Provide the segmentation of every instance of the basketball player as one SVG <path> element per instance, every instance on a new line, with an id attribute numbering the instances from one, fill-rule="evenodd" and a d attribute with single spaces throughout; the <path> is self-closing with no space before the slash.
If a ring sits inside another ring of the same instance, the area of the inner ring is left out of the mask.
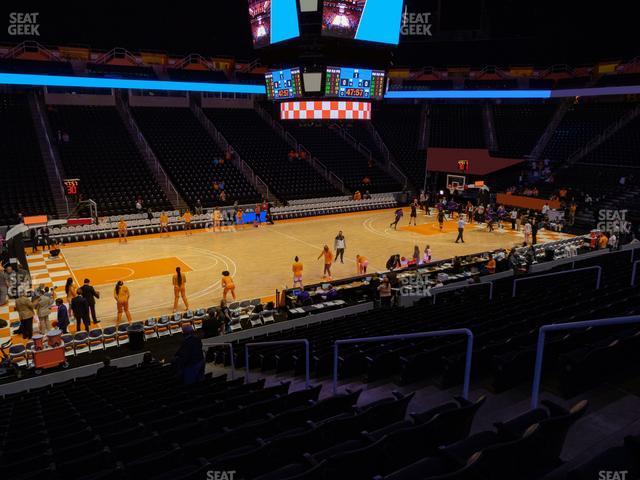
<path id="1" fill-rule="evenodd" d="M 333 255 L 331 251 L 327 245 L 325 245 L 321 253 L 318 258 L 324 257 L 323 279 L 326 278 L 330 280 L 332 279 L 331 274 L 331 267 L 333 260 Z"/>
<path id="2" fill-rule="evenodd" d="M 164 232 L 168 238 L 169 235 L 168 228 L 169 219 L 167 214 L 163 211 L 160 216 L 159 218 L 160 224 L 160 236 L 161 234 L 161 237 Z"/>
<path id="3" fill-rule="evenodd" d="M 295 289 L 296 285 L 300 288 L 303 288 L 302 276 L 303 272 L 303 264 L 299 261 L 299 257 L 296 256 L 292 265 L 293 279 L 293 286 Z"/>
<path id="4" fill-rule="evenodd" d="M 180 297 L 181 297 L 184 303 L 186 310 L 189 310 L 189 306 L 188 301 L 186 295 L 186 275 L 182 273 L 180 267 L 176 267 L 176 273 L 172 276 L 172 281 L 174 292 L 174 296 L 173 313 L 177 312 L 177 309 Z"/>
<path id="5" fill-rule="evenodd" d="M 127 225 L 123 217 L 121 217 L 119 221 L 118 227 L 118 231 L 119 243 L 123 243 L 121 242 L 127 243 L 127 236 L 128 232 Z"/>
<path id="6" fill-rule="evenodd" d="M 439 230 L 442 231 L 445 217 L 444 208 L 440 207 L 439 209 L 438 207 L 438 216 Z"/>
<path id="7" fill-rule="evenodd" d="M 228 271 L 223 271 L 222 274 L 221 285 L 223 288 L 223 299 L 226 303 L 228 293 L 231 293 L 233 300 L 236 300 L 235 285 L 233 280 Z"/>
<path id="8" fill-rule="evenodd" d="M 214 231 L 220 230 L 221 229 L 222 221 L 222 215 L 220 210 L 216 207 L 213 213 L 213 221 Z"/>
<path id="9" fill-rule="evenodd" d="M 188 237 L 188 235 L 192 235 L 192 227 L 191 220 L 192 222 L 192 217 L 191 213 L 189 209 L 187 209 L 183 215 L 183 219 L 185 223 L 185 233 Z"/>
<path id="10" fill-rule="evenodd" d="M 417 216 L 418 202 L 415 198 L 410 206 L 411 209 L 410 216 L 409 224 L 410 226 L 413 219 L 414 226 L 417 226 Z"/>
<path id="11" fill-rule="evenodd" d="M 123 281 L 117 281 L 114 291 L 114 298 L 116 302 L 117 306 L 117 314 L 116 325 L 120 325 L 119 324 L 122 318 L 123 312 L 126 316 L 128 324 L 132 322 L 132 317 L 129 310 L 129 304 L 130 294 L 127 286 L 123 285 Z M 87 327 L 89 322 L 87 318 Z"/>
<path id="12" fill-rule="evenodd" d="M 389 226 L 391 229 L 392 225 L 396 231 L 397 229 L 397 225 L 403 216 L 403 210 L 400 208 L 395 211 L 395 220 Z"/>

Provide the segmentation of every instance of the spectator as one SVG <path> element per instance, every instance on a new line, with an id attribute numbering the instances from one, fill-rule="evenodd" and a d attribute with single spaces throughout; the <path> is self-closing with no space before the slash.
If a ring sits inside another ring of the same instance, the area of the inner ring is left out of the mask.
<path id="1" fill-rule="evenodd" d="M 57 298 L 55 302 L 57 309 L 57 326 L 63 333 L 67 333 L 67 330 L 70 323 L 69 318 L 67 306 L 64 303 L 62 298 Z"/>
<path id="2" fill-rule="evenodd" d="M 378 288 L 378 292 L 380 299 L 381 307 L 387 309 L 391 307 L 392 294 L 392 290 L 390 282 L 388 277 L 384 277 L 382 282 Z"/>
<path id="3" fill-rule="evenodd" d="M 96 375 L 100 377 L 109 376 L 114 374 L 117 373 L 117 367 L 111 365 L 111 358 L 107 356 L 103 360 L 103 366 L 96 371 Z"/>
<path id="4" fill-rule="evenodd" d="M 204 378 L 205 362 L 201 339 L 196 335 L 192 325 L 187 325 L 183 327 L 184 341 L 176 353 L 174 359 L 173 364 L 176 368 L 180 379 L 186 385 L 190 385 L 200 381 Z"/>
<path id="5" fill-rule="evenodd" d="M 86 331 L 88 332 L 90 328 L 90 310 L 88 302 L 82 295 L 81 291 L 78 291 L 76 296 L 72 299 L 70 307 L 76 320 L 76 331 L 79 332 L 81 331 L 81 326 L 84 325 Z"/>
<path id="6" fill-rule="evenodd" d="M 51 308 L 54 304 L 53 296 L 53 292 L 49 288 L 45 286 L 43 294 L 39 298 L 37 304 L 37 311 L 39 323 L 39 333 L 44 335 L 49 329 L 50 331 L 49 317 L 51 313 Z"/>
<path id="7" fill-rule="evenodd" d="M 20 294 L 15 303 L 15 310 L 17 311 L 20 322 L 20 326 L 17 333 L 22 334 L 23 339 L 31 339 L 33 335 L 33 321 L 35 314 L 35 309 L 37 306 L 37 298 L 34 302 L 29 298 L 27 290 L 22 288 Z"/>

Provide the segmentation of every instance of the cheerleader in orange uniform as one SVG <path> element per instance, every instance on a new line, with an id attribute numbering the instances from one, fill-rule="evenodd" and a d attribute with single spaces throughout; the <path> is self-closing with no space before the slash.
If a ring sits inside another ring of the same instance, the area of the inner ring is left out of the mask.
<path id="1" fill-rule="evenodd" d="M 302 278 L 303 272 L 303 264 L 299 261 L 299 257 L 296 256 L 292 265 L 293 279 L 293 286 L 295 289 L 296 285 L 300 288 L 303 288 Z"/>
<path id="2" fill-rule="evenodd" d="M 356 260 L 357 270 L 359 275 L 362 275 L 367 273 L 367 268 L 369 263 L 367 258 L 363 256 L 357 255 L 356 256 Z"/>
<path id="3" fill-rule="evenodd" d="M 169 219 L 167 214 L 163 211 L 161 214 L 159 219 L 160 223 L 160 235 L 162 236 L 163 233 L 166 233 L 167 236 L 169 236 L 168 229 Z"/>
<path id="4" fill-rule="evenodd" d="M 327 245 L 325 245 L 321 253 L 318 258 L 319 259 L 324 256 L 324 261 L 323 278 L 327 278 L 331 281 L 331 267 L 333 260 L 333 255 L 331 251 Z"/>
<path id="5" fill-rule="evenodd" d="M 192 230 L 191 232 L 192 227 L 191 220 L 192 222 L 192 217 L 191 213 L 189 209 L 187 209 L 184 214 L 183 218 L 185 225 L 185 234 L 188 235 L 192 235 Z"/>
<path id="6" fill-rule="evenodd" d="M 121 242 L 127 243 L 127 236 L 128 232 L 127 225 L 124 219 L 124 218 L 121 217 L 119 221 L 118 227 L 118 231 L 119 243 L 123 243 Z"/>
<path id="7" fill-rule="evenodd" d="M 119 324 L 122 318 L 123 313 L 126 315 L 128 323 L 132 323 L 132 317 L 129 310 L 129 304 L 130 294 L 128 288 L 124 285 L 122 281 L 118 281 L 115 287 L 114 292 L 114 298 L 116 302 L 117 306 L 117 314 L 116 325 L 120 325 Z"/>
<path id="8" fill-rule="evenodd" d="M 188 301 L 186 295 L 186 275 L 181 272 L 181 268 L 177 266 L 175 273 L 172 278 L 172 282 L 174 290 L 174 299 L 173 312 L 174 314 L 177 310 L 179 299 L 181 297 L 184 303 L 186 310 L 189 310 L 189 306 Z"/>
<path id="9" fill-rule="evenodd" d="M 223 271 L 222 274 L 221 285 L 223 288 L 223 298 L 226 303 L 227 299 L 227 293 L 231 293 L 233 300 L 236 300 L 235 285 L 233 280 L 228 271 Z"/>

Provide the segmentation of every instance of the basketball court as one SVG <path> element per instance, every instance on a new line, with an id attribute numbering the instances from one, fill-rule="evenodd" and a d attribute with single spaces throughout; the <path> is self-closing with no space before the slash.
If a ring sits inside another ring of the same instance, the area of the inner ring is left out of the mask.
<path id="1" fill-rule="evenodd" d="M 356 275 L 355 257 L 358 253 L 369 258 L 369 272 L 384 271 L 387 259 L 394 253 L 410 258 L 416 244 L 422 253 L 429 244 L 435 260 L 512 246 L 523 241 L 523 232 L 513 232 L 508 223 L 492 232 L 488 232 L 485 225 L 467 224 L 464 244 L 456 244 L 457 224 L 455 220 L 447 220 L 441 232 L 434 215 L 428 217 L 419 211 L 417 226 L 408 226 L 410 209 L 406 208 L 397 230 L 390 228 L 394 210 L 372 211 L 281 221 L 275 224 L 220 231 L 200 230 L 187 237 L 184 232 L 174 232 L 168 236 L 153 235 L 130 237 L 125 245 L 113 239 L 74 243 L 62 246 L 62 258 L 50 259 L 47 252 L 29 253 L 28 259 L 35 285 L 52 285 L 59 296 L 64 296 L 64 282 L 71 275 L 79 286 L 87 277 L 101 294 L 96 311 L 104 327 L 115 323 L 116 305 L 113 296 L 114 284 L 120 279 L 129 287 L 131 294 L 130 308 L 135 321 L 171 313 L 173 304 L 172 276 L 178 266 L 186 273 L 188 297 L 191 309 L 204 308 L 219 304 L 221 297 L 220 279 L 222 270 L 228 270 L 234 279 L 239 300 L 256 298 L 273 299 L 277 288 L 281 290 L 292 285 L 291 265 L 295 256 L 299 256 L 304 265 L 304 282 L 308 284 L 321 282 L 323 263 L 318 258 L 325 243 L 333 250 L 333 239 L 341 229 L 346 237 L 345 263 L 334 264 L 332 270 L 334 280 Z M 569 238 L 567 234 L 543 231 L 538 234 L 538 242 Z M 0 307 L 0 318 L 15 320 L 17 316 L 11 307 Z"/>

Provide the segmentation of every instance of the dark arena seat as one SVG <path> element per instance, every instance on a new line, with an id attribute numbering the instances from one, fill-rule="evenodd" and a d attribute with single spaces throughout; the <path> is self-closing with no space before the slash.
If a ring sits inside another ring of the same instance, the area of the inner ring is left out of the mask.
<path id="1" fill-rule="evenodd" d="M 248 203 L 259 201 L 260 196 L 253 187 L 231 161 L 215 162 L 224 159 L 224 154 L 188 108 L 137 107 L 132 109 L 135 118 L 154 151 L 184 198 L 193 207 L 199 199 L 205 207 L 217 204 Z M 214 193 L 213 182 L 224 182 L 225 187 L 226 201 L 222 202 Z"/>
<path id="2" fill-rule="evenodd" d="M 301 122 L 289 121 L 281 121 L 282 126 L 288 131 L 328 168 L 344 181 L 348 188 L 352 190 L 368 190 L 373 193 L 397 191 L 402 188 L 394 179 L 373 161 L 368 159 L 340 137 L 337 131 L 339 125 L 334 125 L 321 122 L 305 121 Z M 370 184 L 363 184 L 363 180 L 367 176 L 370 180 Z"/>
<path id="3" fill-rule="evenodd" d="M 148 167 L 129 135 L 115 107 L 84 107 L 56 106 L 50 108 L 48 114 L 54 132 L 60 131 L 69 134 L 69 142 L 60 142 L 59 149 L 62 163 L 68 176 L 80 179 L 81 191 L 85 198 L 90 198 L 97 202 L 100 213 L 106 215 L 135 212 L 135 200 L 139 197 L 143 199 L 146 207 L 155 210 L 170 210 L 171 206 L 160 186 L 156 183 Z"/>
<path id="4" fill-rule="evenodd" d="M 205 113 L 223 135 L 237 150 L 241 156 L 270 187 L 279 199 L 290 200 L 308 197 L 324 197 L 338 194 L 337 190 L 320 176 L 307 162 L 300 160 L 289 161 L 288 156 L 291 149 L 253 109 L 204 109 Z M 252 135 L 246 135 L 248 130 Z"/>
<path id="5" fill-rule="evenodd" d="M 482 106 L 477 104 L 463 105 L 431 104 L 429 112 L 429 124 L 430 128 L 429 143 L 430 147 L 457 148 L 486 148 L 483 131 L 482 112 Z"/>
<path id="6" fill-rule="evenodd" d="M 26 94 L 0 94 L 0 119 L 3 126 L 0 130 L 0 154 L 4 160 L 0 169 L 0 225 L 17 224 L 17 214 L 21 211 L 24 215 L 39 214 L 56 214 L 45 167 L 40 152 Z"/>
<path id="7" fill-rule="evenodd" d="M 494 122 L 496 133 L 498 149 L 491 154 L 502 157 L 520 158 L 530 154 L 545 130 L 554 113 L 558 107 L 556 103 L 542 104 L 528 104 L 524 105 L 504 104 L 493 105 Z"/>

